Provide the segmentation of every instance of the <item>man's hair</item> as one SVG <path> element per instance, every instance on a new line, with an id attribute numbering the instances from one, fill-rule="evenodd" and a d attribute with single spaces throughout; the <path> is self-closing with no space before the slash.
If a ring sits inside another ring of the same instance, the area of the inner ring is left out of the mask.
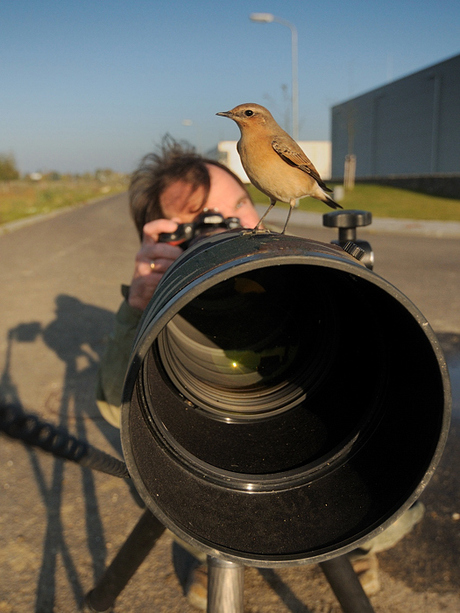
<path id="1" fill-rule="evenodd" d="M 158 153 L 148 153 L 142 160 L 138 168 L 132 175 L 129 191 L 130 210 L 139 235 L 142 241 L 144 225 L 148 222 L 164 217 L 161 207 L 160 198 L 162 193 L 172 184 L 181 180 L 192 186 L 194 192 L 200 187 L 204 187 L 204 196 L 197 213 L 203 208 L 209 195 L 210 185 L 210 178 L 207 166 L 211 164 L 223 169 L 229 174 L 247 191 L 245 186 L 236 174 L 227 167 L 215 160 L 205 158 L 197 153 L 193 147 L 187 143 L 179 143 L 167 134 L 162 140 Z"/>

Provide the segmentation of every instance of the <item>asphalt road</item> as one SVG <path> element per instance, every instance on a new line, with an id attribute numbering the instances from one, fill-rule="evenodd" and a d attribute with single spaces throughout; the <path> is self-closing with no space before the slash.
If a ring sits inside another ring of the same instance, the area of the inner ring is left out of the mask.
<path id="1" fill-rule="evenodd" d="M 120 301 L 119 283 L 129 283 L 137 239 L 128 215 L 124 194 L 15 228 L 0 235 L 0 276 L 3 291 L 0 297 L 0 393 L 3 398 L 20 401 L 26 409 L 69 429 L 72 433 L 111 454 L 119 454 L 118 432 L 100 418 L 93 399 L 97 364 L 112 324 L 113 313 Z M 124 481 L 59 460 L 1 436 L 0 441 L 1 500 L 0 505 L 0 613 L 70 613 L 77 610 L 83 597 L 103 571 L 142 513 Z M 407 295 L 430 321 L 445 351 L 453 381 L 455 416 L 442 462 L 421 498 L 428 509 L 424 520 L 394 549 L 379 555 L 382 590 L 371 600 L 377 612 L 455 612 L 460 610 L 460 490 L 459 486 L 460 350 L 460 237 L 442 238 L 395 232 L 367 230 L 359 234 L 372 242 L 376 258 L 375 270 Z M 272 570 L 245 569 L 245 612 L 330 613 L 340 609 L 318 565 Z M 116 611 L 192 612 L 185 601 L 171 564 L 171 537 L 165 534 L 117 601 Z M 297 225 L 295 216 L 290 231 L 327 242 L 334 238 L 334 231 Z"/>

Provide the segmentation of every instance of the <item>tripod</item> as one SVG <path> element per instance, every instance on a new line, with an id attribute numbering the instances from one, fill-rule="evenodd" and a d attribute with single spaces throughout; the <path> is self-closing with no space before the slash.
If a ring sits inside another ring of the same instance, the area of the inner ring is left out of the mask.
<path id="1" fill-rule="evenodd" d="M 131 533 L 96 585 L 87 595 L 85 601 L 87 609 L 90 613 L 107 613 L 112 610 L 115 601 L 164 531 L 164 527 L 149 510 L 145 510 Z M 244 565 L 208 556 L 208 596 L 207 613 L 243 613 L 244 585 Z M 373 613 L 374 610 L 357 577 L 347 556 L 341 556 L 319 563 L 344 613 Z"/>

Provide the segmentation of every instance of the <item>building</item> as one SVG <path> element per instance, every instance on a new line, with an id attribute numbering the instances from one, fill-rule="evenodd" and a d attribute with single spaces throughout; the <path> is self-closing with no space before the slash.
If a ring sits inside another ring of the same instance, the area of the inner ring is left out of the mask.
<path id="1" fill-rule="evenodd" d="M 460 55 L 451 58 L 340 104 L 332 107 L 332 179 L 341 179 L 344 175 L 344 163 L 347 155 L 352 154 L 356 156 L 356 179 L 390 179 L 395 183 L 409 187 L 411 181 L 434 184 L 436 179 L 448 179 L 460 189 Z"/>
<path id="2" fill-rule="evenodd" d="M 299 144 L 318 171 L 321 177 L 325 180 L 331 179 L 331 143 L 328 141 L 300 141 Z M 250 182 L 242 166 L 236 146 L 238 141 L 220 141 L 216 148 L 206 153 L 209 158 L 215 159 L 229 167 L 245 184 Z"/>

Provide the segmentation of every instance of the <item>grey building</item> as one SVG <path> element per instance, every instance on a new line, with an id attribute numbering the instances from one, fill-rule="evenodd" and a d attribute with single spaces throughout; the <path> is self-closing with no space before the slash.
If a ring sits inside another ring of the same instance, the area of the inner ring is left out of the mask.
<path id="1" fill-rule="evenodd" d="M 451 58 L 340 104 L 332 107 L 332 178 L 343 179 L 345 158 L 349 153 L 356 156 L 356 179 L 394 178 L 407 179 L 418 177 L 430 178 L 460 178 L 460 55 Z"/>

